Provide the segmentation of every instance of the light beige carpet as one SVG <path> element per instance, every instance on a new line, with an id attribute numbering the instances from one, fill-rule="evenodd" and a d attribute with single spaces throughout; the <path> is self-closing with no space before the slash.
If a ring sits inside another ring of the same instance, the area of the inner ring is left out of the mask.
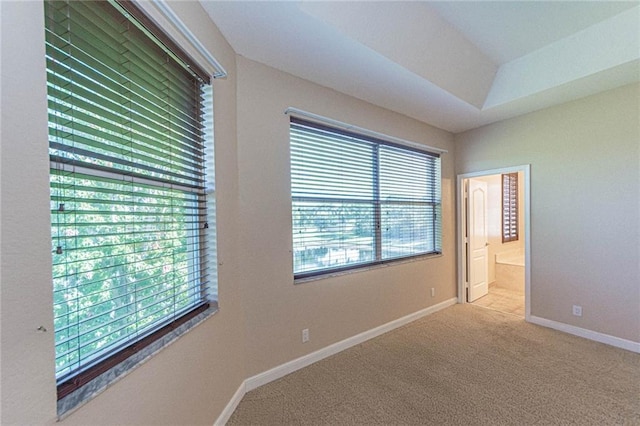
<path id="1" fill-rule="evenodd" d="M 527 323 L 516 316 L 466 304 L 453 306 L 330 357 L 246 394 L 229 421 L 229 425 L 588 425 L 640 425 L 640 355 Z"/>

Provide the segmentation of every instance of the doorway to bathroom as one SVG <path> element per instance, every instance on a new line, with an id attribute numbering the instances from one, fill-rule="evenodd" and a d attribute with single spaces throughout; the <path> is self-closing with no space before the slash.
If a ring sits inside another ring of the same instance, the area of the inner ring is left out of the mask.
<path id="1" fill-rule="evenodd" d="M 528 319 L 530 315 L 530 249 L 529 204 L 530 170 L 529 165 L 520 166 L 459 175 L 457 180 L 458 246 L 458 270 L 459 274 L 458 295 L 458 303 L 468 303 L 520 316 Z"/>

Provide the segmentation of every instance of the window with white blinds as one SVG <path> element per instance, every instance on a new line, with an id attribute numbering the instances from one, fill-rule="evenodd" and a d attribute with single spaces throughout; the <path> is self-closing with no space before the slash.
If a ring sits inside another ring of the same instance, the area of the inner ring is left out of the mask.
<path id="1" fill-rule="evenodd" d="M 291 117 L 290 130 L 293 247 L 294 277 L 300 278 L 415 256 L 441 253 L 441 202 L 440 159 L 438 155 L 366 136 Z"/>
<path id="2" fill-rule="evenodd" d="M 518 231 L 518 172 L 514 173 L 502 174 L 502 242 L 504 243 L 519 240 Z"/>
<path id="3" fill-rule="evenodd" d="M 208 238 L 212 236 L 215 223 L 213 210 L 207 208 L 206 191 L 211 182 L 204 163 L 212 147 L 205 145 L 211 108 L 207 83 L 179 58 L 182 54 L 169 49 L 135 6 L 127 2 L 45 1 L 47 83 L 48 91 L 50 173 L 56 373 L 59 399 L 215 303 L 215 285 L 208 271 Z"/>

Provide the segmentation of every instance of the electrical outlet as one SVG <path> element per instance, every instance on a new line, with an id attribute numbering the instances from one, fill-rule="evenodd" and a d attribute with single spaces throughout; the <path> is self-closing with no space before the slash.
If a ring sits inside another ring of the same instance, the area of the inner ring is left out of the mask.
<path id="1" fill-rule="evenodd" d="M 582 307 L 577 305 L 573 305 L 572 312 L 574 316 L 582 317 Z"/>
<path id="2" fill-rule="evenodd" d="M 435 288 L 431 288 L 431 297 L 435 297 Z"/>
<path id="3" fill-rule="evenodd" d="M 303 329 L 302 332 L 302 342 L 305 343 L 309 341 L 309 329 Z"/>

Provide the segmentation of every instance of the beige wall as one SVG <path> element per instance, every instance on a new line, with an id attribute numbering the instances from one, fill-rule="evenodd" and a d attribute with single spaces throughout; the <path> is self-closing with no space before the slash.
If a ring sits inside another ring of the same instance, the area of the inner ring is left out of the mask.
<path id="1" fill-rule="evenodd" d="M 52 300 L 48 173 L 46 87 L 43 21 L 43 4 L 38 2 L 17 3 L 0 2 L 2 24 L 0 28 L 0 79 L 1 109 L 0 134 L 0 299 L 0 378 L 1 390 L 0 423 L 37 424 L 52 420 L 55 413 L 54 348 L 53 334 L 35 331 L 40 325 L 52 330 Z"/>
<path id="2" fill-rule="evenodd" d="M 293 107 L 398 137 L 443 148 L 453 151 L 452 136 L 448 133 L 246 59 L 238 57 L 238 145 L 241 237 L 240 242 L 244 262 L 243 275 L 247 333 L 247 373 L 253 375 L 328 345 L 455 296 L 455 271 L 453 191 L 454 187 L 453 154 L 444 154 L 442 162 L 443 190 L 443 256 L 294 285 L 292 267 L 291 209 L 289 171 L 289 117 L 283 113 L 287 107 Z M 310 328 L 310 342 L 301 344 L 302 328 Z M 428 292 L 432 286 L 437 290 L 433 299 Z"/>
<path id="3" fill-rule="evenodd" d="M 20 2 L 1 1 L 0 5 L 1 21 L 1 179 L 0 254 L 1 393 L 0 424 L 32 425 L 52 423 L 56 420 L 56 396 L 54 368 L 48 173 L 48 151 L 43 19 L 43 3 L 38 1 Z M 244 334 L 241 284 L 237 274 L 241 260 L 237 248 L 238 223 L 235 79 L 235 55 L 197 2 L 174 3 L 172 7 L 229 71 L 229 79 L 214 82 L 218 228 L 220 311 L 112 386 L 65 419 L 62 424 L 212 424 L 245 378 Z M 50 332 L 38 333 L 35 329 L 43 324 Z"/>
<path id="4" fill-rule="evenodd" d="M 639 111 L 640 85 L 634 84 L 457 135 L 456 139 L 456 173 L 466 173 L 531 163 L 531 311 L 532 315 L 633 341 L 640 342 L 640 226 L 640 142 Z M 573 304 L 583 306 L 583 317 L 571 316 Z"/>
<path id="5" fill-rule="evenodd" d="M 453 184 L 453 153 L 443 155 L 443 256 L 295 286 L 292 279 L 290 195 L 289 191 L 288 118 L 282 113 L 287 106 L 295 106 L 389 134 L 453 150 L 451 134 L 244 59 L 238 58 L 196 2 L 175 2 L 171 7 L 230 73 L 227 79 L 214 82 L 220 311 L 64 419 L 62 424 L 210 424 L 217 418 L 245 378 L 335 342 L 455 296 Z M 43 11 L 41 2 L 0 2 L 2 25 L 2 59 L 1 232 L 1 387 L 2 395 L 0 424 L 50 424 L 56 421 L 52 311 L 47 136 Z M 300 344 L 300 329 L 310 328 L 311 342 Z M 40 324 L 49 329 L 48 334 L 34 331 Z M 436 288 L 436 297 L 430 297 L 430 287 Z"/>
<path id="6" fill-rule="evenodd" d="M 487 202 L 488 210 L 487 214 L 488 228 L 488 254 L 489 258 L 488 269 L 489 283 L 496 281 L 495 270 L 495 260 L 496 254 L 517 250 L 524 250 L 525 231 L 524 218 L 524 172 L 518 172 L 518 234 L 519 240 L 505 243 L 502 242 L 502 183 L 501 174 L 478 177 L 473 179 L 487 183 Z"/>
<path id="7" fill-rule="evenodd" d="M 230 78 L 214 82 L 220 311 L 63 420 L 62 424 L 212 424 L 244 379 L 328 345 L 455 296 L 454 166 L 453 137 L 448 133 L 237 56 L 196 2 L 171 3 L 180 17 L 228 70 Z M 629 339 L 638 340 L 638 203 L 638 86 L 631 86 L 459 135 L 456 168 L 458 173 L 532 163 L 532 314 Z M 294 285 L 292 275 L 288 119 L 282 112 L 291 106 L 392 135 L 450 150 L 443 157 L 443 256 Z M 0 2 L 1 36 L 0 255 L 0 357 L 1 424 L 49 424 L 56 420 L 53 350 L 48 171 L 43 16 L 42 2 Z M 579 320 L 569 314 L 572 303 L 583 305 L 585 315 Z M 311 342 L 301 344 L 300 329 L 310 328 Z M 47 333 L 35 332 L 40 324 L 51 330 Z"/>

